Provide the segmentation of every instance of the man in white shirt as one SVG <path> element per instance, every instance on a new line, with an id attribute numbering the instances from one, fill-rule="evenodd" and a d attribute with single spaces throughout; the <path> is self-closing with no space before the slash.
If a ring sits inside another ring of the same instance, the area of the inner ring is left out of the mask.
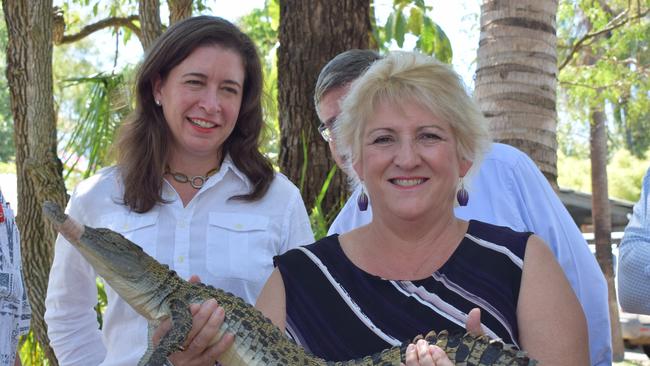
<path id="1" fill-rule="evenodd" d="M 600 366 L 611 365 L 611 338 L 607 286 L 603 275 L 594 257 L 568 212 L 538 168 L 526 154 L 508 145 L 493 143 L 471 182 L 467 184 L 470 196 L 468 206 L 455 208 L 456 216 L 465 220 L 474 219 L 509 227 L 515 230 L 534 232 L 547 242 L 566 275 L 583 308 L 588 324 L 591 364 Z M 338 55 L 323 68 L 316 84 L 314 99 L 317 112 L 321 123 L 318 130 L 329 144 L 334 159 L 339 167 L 344 167 L 345 157 L 338 154 L 329 133 L 340 111 L 339 102 L 347 92 L 351 83 L 363 73 L 373 62 L 382 57 L 373 50 L 350 50 Z M 371 222 L 373 210 L 360 211 L 356 205 L 361 188 L 357 187 L 330 227 L 328 234 L 342 233 Z"/>
<path id="2" fill-rule="evenodd" d="M 19 337 L 29 332 L 31 309 L 26 294 L 21 271 L 21 259 L 19 234 L 11 208 L 0 190 L 0 366 L 21 366 L 20 358 L 17 354 Z"/>

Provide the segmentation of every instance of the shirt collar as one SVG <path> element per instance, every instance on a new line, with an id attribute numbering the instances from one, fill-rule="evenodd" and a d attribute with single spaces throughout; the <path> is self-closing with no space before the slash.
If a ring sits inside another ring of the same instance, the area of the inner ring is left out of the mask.
<path id="1" fill-rule="evenodd" d="M 229 153 L 225 156 L 218 173 L 214 175 L 219 177 L 219 179 L 215 179 L 215 181 L 219 180 L 226 174 L 230 171 L 245 184 L 246 188 L 250 191 L 252 189 L 252 185 L 250 181 L 246 175 L 236 167 L 234 162 L 231 157 Z"/>

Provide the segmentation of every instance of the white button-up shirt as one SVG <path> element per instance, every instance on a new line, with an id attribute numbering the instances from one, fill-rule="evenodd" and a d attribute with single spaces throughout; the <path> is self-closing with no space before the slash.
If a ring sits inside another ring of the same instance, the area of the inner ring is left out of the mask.
<path id="1" fill-rule="evenodd" d="M 120 204 L 122 197 L 121 177 L 117 168 L 107 168 L 78 185 L 67 207 L 68 214 L 86 225 L 94 227 L 107 227 L 120 233 L 143 248 L 147 253 L 177 272 L 179 276 L 186 279 L 195 274 L 200 276 L 202 282 L 232 292 L 253 305 L 273 267 L 273 257 L 297 246 L 314 242 L 309 219 L 298 189 L 283 175 L 277 173 L 266 195 L 258 201 L 250 202 L 228 198 L 250 192 L 251 185 L 246 176 L 235 167 L 227 156 L 218 173 L 210 177 L 185 208 L 172 186 L 166 182 L 163 187 L 163 197 L 169 204 L 158 204 L 148 212 L 139 215 Z M 102 330 L 98 330 L 97 317 L 93 307 L 97 304 L 96 272 L 64 238 L 59 237 L 56 243 L 54 260 L 49 280 L 45 317 L 52 346 L 61 365 L 135 365 L 145 352 L 147 341 L 147 321 L 130 308 L 110 287 L 106 285 L 108 304 L 104 313 Z"/>

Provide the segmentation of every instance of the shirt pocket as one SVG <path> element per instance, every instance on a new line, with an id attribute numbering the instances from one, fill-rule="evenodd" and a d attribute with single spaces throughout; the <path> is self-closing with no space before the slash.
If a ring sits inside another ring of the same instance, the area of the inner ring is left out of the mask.
<path id="1" fill-rule="evenodd" d="M 100 226 L 107 228 L 119 233 L 142 248 L 146 253 L 155 258 L 157 253 L 157 232 L 158 212 L 149 212 L 141 214 L 129 212 L 127 213 L 115 213 L 104 215 L 100 219 Z"/>
<path id="2" fill-rule="evenodd" d="M 221 278 L 235 278 L 255 282 L 264 281 L 269 274 L 264 268 L 272 266 L 272 249 L 270 244 L 269 223 L 268 217 L 260 215 L 225 213 L 219 213 L 211 212 L 209 216 L 209 224 L 207 229 L 206 252 L 206 266 L 209 273 Z"/>

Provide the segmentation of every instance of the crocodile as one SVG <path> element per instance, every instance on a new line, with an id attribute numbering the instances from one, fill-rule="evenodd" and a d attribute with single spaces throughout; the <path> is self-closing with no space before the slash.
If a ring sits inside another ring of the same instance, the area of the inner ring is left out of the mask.
<path id="1" fill-rule="evenodd" d="M 46 201 L 43 205 L 43 212 L 53 225 L 82 255 L 95 269 L 98 274 L 137 312 L 150 322 L 149 347 L 139 362 L 138 366 L 153 366 L 168 365 L 167 356 L 181 349 L 192 325 L 192 317 L 188 305 L 214 298 L 224 308 L 226 316 L 217 336 L 211 341 L 213 345 L 226 331 L 235 334 L 234 345 L 220 356 L 219 360 L 223 365 L 236 366 L 268 365 L 311 366 L 378 366 L 399 365 L 405 361 L 405 351 L 410 341 L 358 359 L 335 362 L 315 357 L 296 344 L 259 311 L 239 297 L 217 288 L 199 283 L 190 283 L 181 278 L 167 266 L 160 263 L 146 253 L 138 246 L 121 235 L 109 229 L 84 226 L 67 216 L 57 204 Z M 529 358 L 524 351 L 485 336 L 474 336 L 463 332 L 451 333 L 444 330 L 438 333 L 432 331 L 426 335 L 416 337 L 412 342 L 422 338 L 441 347 L 456 365 L 496 366 L 515 365 L 535 365 L 536 361 Z M 155 347 L 151 341 L 151 329 L 167 317 L 171 319 L 171 329 Z"/>

